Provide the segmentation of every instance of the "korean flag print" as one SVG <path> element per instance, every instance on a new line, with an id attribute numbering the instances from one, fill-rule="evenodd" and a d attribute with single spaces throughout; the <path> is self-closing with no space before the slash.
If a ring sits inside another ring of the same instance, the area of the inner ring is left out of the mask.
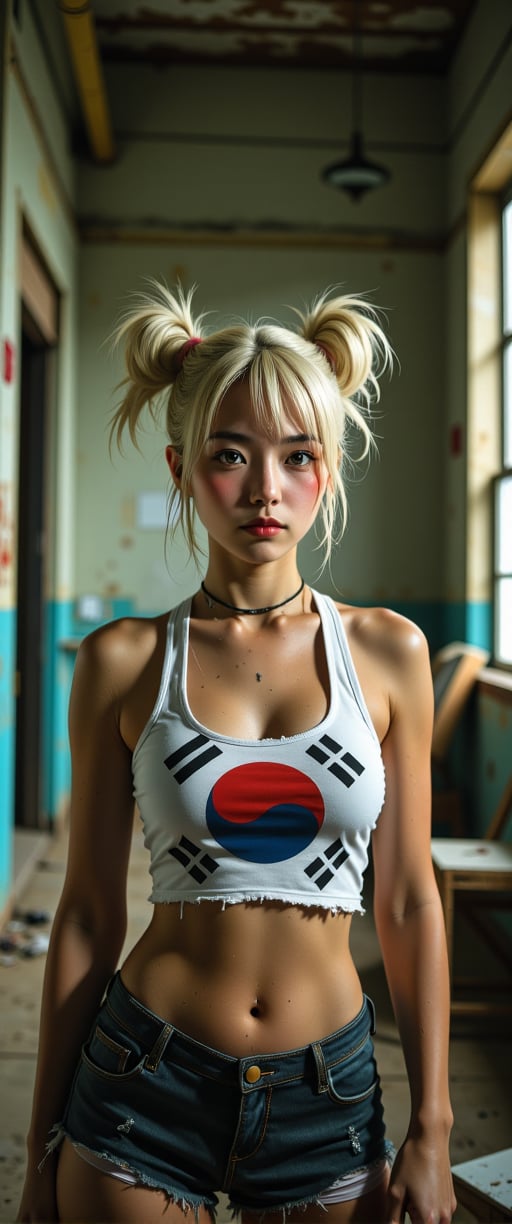
<path id="1" fill-rule="evenodd" d="M 362 879 L 368 856 L 368 842 L 384 800 L 384 773 L 379 744 L 361 693 L 337 608 L 327 596 L 314 595 L 321 620 L 329 672 L 330 700 L 328 714 L 321 724 L 297 736 L 275 740 L 246 741 L 220 735 L 200 724 L 189 709 L 186 695 L 189 601 L 171 612 L 162 681 L 155 709 L 133 753 L 134 793 L 143 822 L 145 842 L 150 852 L 154 902 L 218 900 L 226 904 L 266 899 L 347 911 L 362 910 Z"/>

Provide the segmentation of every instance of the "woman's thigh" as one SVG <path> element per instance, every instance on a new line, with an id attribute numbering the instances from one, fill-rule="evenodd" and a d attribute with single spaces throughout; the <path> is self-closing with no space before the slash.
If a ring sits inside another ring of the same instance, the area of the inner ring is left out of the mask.
<path id="1" fill-rule="evenodd" d="M 74 1149 L 71 1143 L 65 1139 L 60 1150 L 57 1177 L 57 1198 L 59 1219 L 68 1224 L 143 1224 L 184 1224 L 187 1215 L 178 1204 L 169 1202 L 168 1196 L 162 1191 L 141 1186 L 127 1185 L 114 1177 L 95 1168 L 82 1158 Z M 211 1216 L 207 1209 L 200 1208 L 197 1217 L 198 1224 L 211 1224 Z"/>
<path id="2" fill-rule="evenodd" d="M 389 1168 L 380 1185 L 368 1193 L 349 1201 L 327 1204 L 320 1208 L 316 1205 L 296 1208 L 286 1215 L 286 1224 L 385 1224 L 389 1217 L 389 1207 L 387 1192 L 390 1176 Z M 265 1214 L 264 1224 L 282 1224 L 283 1212 Z M 254 1216 L 242 1213 L 241 1220 L 243 1224 L 254 1224 Z"/>

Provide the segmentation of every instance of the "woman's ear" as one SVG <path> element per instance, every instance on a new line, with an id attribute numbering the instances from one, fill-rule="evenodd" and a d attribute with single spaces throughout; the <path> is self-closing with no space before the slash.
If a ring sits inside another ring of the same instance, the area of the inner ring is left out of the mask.
<path id="1" fill-rule="evenodd" d="M 181 486 L 182 464 L 182 457 L 178 451 L 172 445 L 167 445 L 165 452 L 166 460 L 173 481 L 178 490 Z"/>

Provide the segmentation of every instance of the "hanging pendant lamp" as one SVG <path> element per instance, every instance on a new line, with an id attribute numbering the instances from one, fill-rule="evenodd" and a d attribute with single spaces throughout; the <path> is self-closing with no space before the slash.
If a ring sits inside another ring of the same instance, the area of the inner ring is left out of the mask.
<path id="1" fill-rule="evenodd" d="M 390 178 L 389 170 L 365 157 L 362 133 L 362 69 L 361 36 L 359 17 L 359 0 L 354 0 L 353 68 L 352 83 L 352 132 L 348 159 L 332 163 L 322 171 L 322 179 L 331 186 L 345 191 L 354 201 L 358 201 L 370 189 L 384 185 Z"/>

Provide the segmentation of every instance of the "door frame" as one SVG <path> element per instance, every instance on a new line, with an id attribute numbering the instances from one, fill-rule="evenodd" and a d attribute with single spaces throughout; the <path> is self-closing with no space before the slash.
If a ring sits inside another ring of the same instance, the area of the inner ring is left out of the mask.
<path id="1" fill-rule="evenodd" d="M 50 546 L 51 500 L 50 474 L 53 468 L 54 430 L 54 389 L 55 353 L 59 332 L 59 296 L 29 228 L 22 223 L 19 266 L 19 348 L 21 364 L 20 385 L 18 469 L 18 555 L 16 638 L 16 708 L 15 823 L 17 828 L 40 830 L 48 828 L 50 816 L 45 803 L 47 775 L 52 767 L 43 750 L 43 727 L 53 706 L 54 669 L 48 656 L 48 601 L 51 596 L 53 559 Z"/>

